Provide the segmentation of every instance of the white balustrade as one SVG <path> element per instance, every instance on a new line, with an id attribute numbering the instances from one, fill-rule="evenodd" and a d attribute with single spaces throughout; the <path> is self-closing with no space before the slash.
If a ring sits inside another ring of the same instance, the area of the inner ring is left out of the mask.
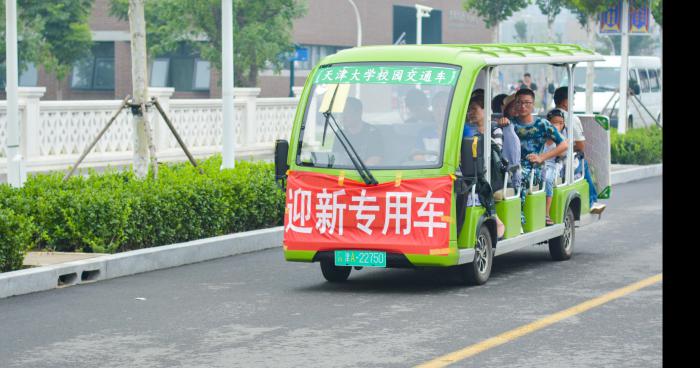
<path id="1" fill-rule="evenodd" d="M 74 162 L 104 126 L 119 106 L 120 100 L 98 100 L 40 101 L 46 89 L 42 87 L 34 88 L 20 88 L 20 109 L 22 148 L 28 172 L 64 170 Z M 299 98 L 259 98 L 260 88 L 235 88 L 234 95 L 236 150 L 236 159 L 272 158 L 275 139 L 289 139 Z M 198 157 L 205 157 L 221 151 L 222 137 L 222 114 L 221 99 L 172 99 L 173 88 L 150 88 L 150 96 L 156 96 L 178 132 L 194 155 Z M 82 167 L 98 167 L 124 165 L 130 164 L 132 159 L 132 138 L 131 113 L 128 109 L 123 111 L 86 158 Z M 159 161 L 185 161 L 186 157 L 164 121 L 154 107 L 148 110 Z M 5 142 L 6 138 L 6 101 L 0 101 L 0 174 L 6 172 Z"/>

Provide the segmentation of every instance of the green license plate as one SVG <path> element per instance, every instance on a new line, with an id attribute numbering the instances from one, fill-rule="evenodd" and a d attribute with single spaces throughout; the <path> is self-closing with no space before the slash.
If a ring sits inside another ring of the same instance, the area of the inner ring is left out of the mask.
<path id="1" fill-rule="evenodd" d="M 335 266 L 348 266 L 371 267 L 386 267 L 386 253 L 387 252 L 354 250 L 335 250 Z"/>

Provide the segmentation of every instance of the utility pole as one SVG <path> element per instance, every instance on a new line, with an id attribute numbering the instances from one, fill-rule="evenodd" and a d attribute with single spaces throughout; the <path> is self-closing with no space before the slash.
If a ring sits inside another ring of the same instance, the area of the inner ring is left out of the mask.
<path id="1" fill-rule="evenodd" d="M 629 0 L 623 0 L 622 5 L 621 32 L 621 63 L 619 83 L 619 89 L 620 101 L 618 111 L 618 133 L 623 134 L 626 132 L 627 124 L 627 108 L 628 78 L 629 74 L 628 70 L 629 36 Z"/>
<path id="2" fill-rule="evenodd" d="M 129 18 L 131 38 L 132 72 L 133 94 L 132 107 L 133 117 L 133 148 L 134 152 L 133 161 L 133 169 L 137 178 L 144 178 L 148 175 L 150 126 L 149 127 L 146 111 L 138 108 L 149 103 L 148 94 L 147 66 L 146 39 L 146 32 L 144 12 L 144 0 L 129 0 Z"/>
<path id="3" fill-rule="evenodd" d="M 222 78 L 223 130 L 222 153 L 222 162 L 221 169 L 235 168 L 235 152 L 234 109 L 234 95 L 233 90 L 234 86 L 233 43 L 233 13 L 232 0 L 222 0 Z"/>
<path id="4" fill-rule="evenodd" d="M 16 0 L 5 0 L 6 14 L 6 83 L 7 105 L 7 135 L 6 139 L 7 173 L 7 180 L 10 185 L 17 188 L 21 187 L 26 179 L 24 171 L 24 163 L 20 148 L 20 129 L 17 92 L 18 92 L 18 64 L 17 41 L 17 13 Z"/>

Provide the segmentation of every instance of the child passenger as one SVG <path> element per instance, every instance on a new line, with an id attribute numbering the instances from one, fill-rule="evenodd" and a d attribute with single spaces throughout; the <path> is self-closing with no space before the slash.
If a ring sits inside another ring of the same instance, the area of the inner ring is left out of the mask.
<path id="1" fill-rule="evenodd" d="M 554 223 L 549 216 L 553 193 L 553 188 L 557 177 L 559 176 L 563 166 L 561 161 L 565 154 L 561 156 L 556 156 L 544 161 L 544 169 L 542 172 L 542 179 L 545 183 L 546 203 L 546 225 L 553 225 Z M 566 136 L 565 128 L 564 111 L 557 109 L 552 109 L 547 115 L 547 120 L 560 132 L 562 136 Z M 557 147 L 553 140 L 549 139 L 548 138 L 543 149 L 543 153 L 549 152 Z"/>

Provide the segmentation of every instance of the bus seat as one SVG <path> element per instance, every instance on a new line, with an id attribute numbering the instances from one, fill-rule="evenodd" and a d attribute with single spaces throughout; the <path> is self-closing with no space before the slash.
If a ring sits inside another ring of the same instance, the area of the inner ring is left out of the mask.
<path id="1" fill-rule="evenodd" d="M 494 192 L 494 197 L 495 201 L 499 201 L 503 200 L 508 197 L 512 197 L 516 194 L 514 188 L 508 187 L 507 189 L 506 187 L 505 192 L 504 192 L 503 188 L 500 189 Z"/>
<path id="2" fill-rule="evenodd" d="M 485 171 L 483 156 L 483 140 L 478 138 L 478 137 L 463 137 L 460 155 L 461 161 L 461 168 L 462 176 L 468 178 L 484 175 Z M 477 139 L 476 145 L 476 153 L 477 155 L 476 160 L 473 156 L 473 151 L 474 139 Z"/>

